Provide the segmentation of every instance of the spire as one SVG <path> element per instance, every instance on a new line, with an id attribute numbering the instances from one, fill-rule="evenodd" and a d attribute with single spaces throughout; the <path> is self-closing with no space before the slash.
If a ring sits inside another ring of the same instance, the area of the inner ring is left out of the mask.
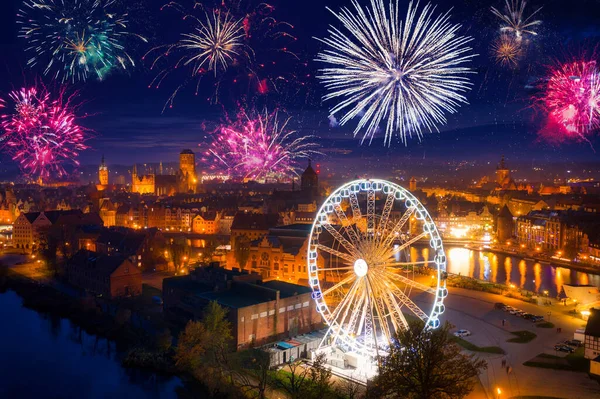
<path id="1" fill-rule="evenodd" d="M 133 168 L 132 175 L 136 176 L 137 174 L 137 165 L 135 164 L 134 163 Z"/>
<path id="2" fill-rule="evenodd" d="M 102 155 L 101 164 L 103 166 L 105 166 L 105 158 L 104 154 Z"/>

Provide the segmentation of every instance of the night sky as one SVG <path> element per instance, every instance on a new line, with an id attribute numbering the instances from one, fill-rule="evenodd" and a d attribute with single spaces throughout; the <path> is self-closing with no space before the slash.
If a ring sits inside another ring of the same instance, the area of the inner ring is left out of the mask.
<path id="1" fill-rule="evenodd" d="M 476 0 L 435 0 L 441 12 L 453 7 L 452 21 L 463 23 L 463 33 L 474 37 L 474 52 L 478 54 L 471 65 L 477 74 L 472 77 L 473 89 L 467 96 L 470 104 L 461 107 L 456 115 L 448 115 L 449 123 L 439 128 L 441 133 L 426 134 L 422 142 L 412 139 L 407 146 L 395 141 L 390 148 L 384 147 L 381 140 L 375 140 L 370 146 L 360 145 L 360 138 L 352 138 L 353 123 L 343 127 L 329 127 L 328 104 L 322 104 L 320 98 L 324 92 L 314 76 L 319 66 L 313 61 L 322 45 L 312 37 L 325 37 L 328 24 L 337 22 L 324 6 L 337 10 L 343 5 L 350 5 L 349 0 L 273 0 L 274 16 L 292 24 L 297 41 L 289 48 L 307 62 L 302 88 L 297 95 L 279 96 L 272 93 L 257 99 L 258 103 L 280 108 L 293 117 L 293 125 L 300 133 L 318 135 L 325 149 L 347 149 L 353 151 L 343 159 L 349 160 L 356 156 L 392 160 L 407 156 L 440 160 L 496 160 L 501 152 L 511 159 L 527 160 L 533 158 L 550 162 L 577 160 L 597 161 L 598 156 L 588 143 L 569 143 L 558 146 L 540 142 L 537 135 L 540 124 L 539 116 L 531 108 L 532 91 L 528 87 L 541 78 L 548 65 L 556 61 L 563 61 L 573 54 L 592 53 L 600 41 L 600 0 L 530 0 L 529 8 L 544 6 L 539 16 L 543 23 L 519 69 L 514 71 L 496 65 L 490 56 L 490 43 L 497 34 L 498 23 L 489 10 L 490 4 L 501 8 L 503 0 L 484 1 Z M 110 165 L 165 161 L 174 161 L 182 147 L 202 151 L 208 131 L 227 114 L 234 115 L 236 111 L 235 94 L 225 95 L 222 104 L 212 105 L 206 100 L 214 91 L 212 84 L 201 85 L 199 96 L 194 96 L 194 84 L 187 86 L 176 98 L 174 108 L 163 111 L 163 107 L 177 84 L 176 76 L 158 89 L 147 88 L 156 72 L 149 70 L 149 61 L 141 61 L 142 55 L 153 46 L 163 44 L 179 34 L 181 24 L 176 14 L 158 11 L 164 0 L 121 0 L 136 11 L 130 14 L 131 27 L 139 28 L 151 43 L 132 47 L 131 51 L 139 65 L 127 73 L 114 73 L 101 82 L 92 80 L 74 86 L 84 103 L 80 111 L 90 115 L 80 123 L 95 131 L 96 137 L 89 142 L 92 148 L 81 154 L 82 164 L 96 164 L 104 153 Z M 17 37 L 16 13 L 21 0 L 2 0 L 0 6 L 0 91 L 3 97 L 8 91 L 39 79 L 46 84 L 51 84 L 41 68 L 29 69 L 26 65 L 25 42 Z M 594 139 L 591 143 L 600 151 L 600 140 Z M 332 160 L 342 155 L 329 155 L 323 161 Z M 286 60 L 282 58 L 280 64 L 287 68 Z"/>

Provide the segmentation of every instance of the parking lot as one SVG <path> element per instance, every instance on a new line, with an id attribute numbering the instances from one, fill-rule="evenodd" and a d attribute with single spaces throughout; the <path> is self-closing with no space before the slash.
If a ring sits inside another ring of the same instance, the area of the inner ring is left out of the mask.
<path id="1" fill-rule="evenodd" d="M 472 334 L 462 338 L 480 347 L 497 346 L 505 351 L 505 355 L 474 352 L 488 361 L 488 368 L 480 378 L 489 398 L 496 398 L 497 387 L 501 389 L 503 398 L 528 395 L 568 398 L 585 398 L 600 397 L 600 385 L 588 377 L 586 373 L 548 369 L 524 366 L 523 363 L 534 358 L 541 353 L 566 357 L 568 353 L 555 350 L 555 344 L 574 339 L 573 334 L 576 329 L 585 326 L 585 322 L 565 314 L 562 305 L 541 306 L 498 295 L 455 288 L 449 288 L 450 293 L 446 300 L 446 312 L 443 318 L 456 326 L 456 330 L 462 329 L 469 330 Z M 529 318 L 521 317 L 494 306 L 500 302 L 529 314 L 543 316 L 545 320 L 540 320 L 536 323 Z M 530 331 L 537 335 L 531 342 L 526 343 L 506 342 L 510 339 L 515 338 L 514 331 Z M 535 325 L 548 321 L 554 324 L 555 328 L 540 328 Z M 512 370 L 509 375 L 502 366 L 503 359 Z"/>

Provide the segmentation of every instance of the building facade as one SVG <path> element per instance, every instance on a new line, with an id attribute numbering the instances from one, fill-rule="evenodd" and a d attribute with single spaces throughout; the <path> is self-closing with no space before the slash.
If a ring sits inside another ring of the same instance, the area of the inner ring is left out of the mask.
<path id="1" fill-rule="evenodd" d="M 80 250 L 73 258 L 66 267 L 66 276 L 69 283 L 79 288 L 87 291 L 95 295 L 101 295 L 108 298 L 126 297 L 140 295 L 142 291 L 142 279 L 141 270 L 133 265 L 131 261 L 121 255 L 111 256 L 98 254 L 87 250 Z"/>

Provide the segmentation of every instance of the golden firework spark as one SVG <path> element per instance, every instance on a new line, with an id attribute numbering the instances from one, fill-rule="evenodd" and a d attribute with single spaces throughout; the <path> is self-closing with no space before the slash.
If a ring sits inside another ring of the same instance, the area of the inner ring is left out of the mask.
<path id="1" fill-rule="evenodd" d="M 502 35 L 492 43 L 492 53 L 497 63 L 503 66 L 514 67 L 518 66 L 518 63 L 522 55 L 522 47 L 518 40 L 508 35 Z"/>

